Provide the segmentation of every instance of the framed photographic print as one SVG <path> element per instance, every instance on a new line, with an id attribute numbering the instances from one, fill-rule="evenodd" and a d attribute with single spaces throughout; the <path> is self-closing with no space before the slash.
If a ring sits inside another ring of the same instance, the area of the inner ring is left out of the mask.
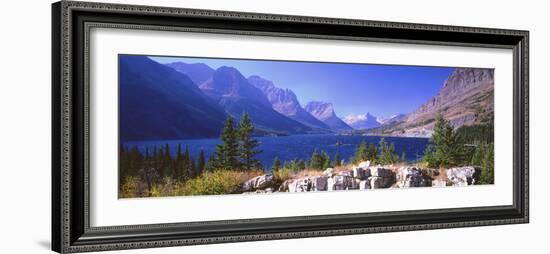
<path id="1" fill-rule="evenodd" d="M 81 2 L 61 1 L 52 5 L 52 86 L 53 90 L 52 249 L 62 253 L 308 237 L 521 223 L 528 223 L 528 31 L 249 13 Z"/>

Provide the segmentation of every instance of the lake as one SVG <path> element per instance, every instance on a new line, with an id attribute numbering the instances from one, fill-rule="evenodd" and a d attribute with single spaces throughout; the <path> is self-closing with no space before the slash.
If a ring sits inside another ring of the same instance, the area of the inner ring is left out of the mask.
<path id="1" fill-rule="evenodd" d="M 378 144 L 381 138 L 377 136 L 349 136 L 320 134 L 318 135 L 298 135 L 271 137 L 257 137 L 260 143 L 259 149 L 264 151 L 257 156 L 264 168 L 270 168 L 276 156 L 282 161 L 289 161 L 293 159 L 299 159 L 306 160 L 310 158 L 314 150 L 322 151 L 326 151 L 332 160 L 338 150 L 342 159 L 348 162 L 350 157 L 354 156 L 355 150 L 362 141 Z M 187 146 L 192 157 L 196 160 L 201 149 L 205 151 L 206 158 L 214 154 L 217 145 L 221 143 L 219 139 L 215 138 L 207 139 L 162 140 L 135 141 L 125 142 L 123 146 L 128 147 L 137 146 L 140 151 L 144 154 L 147 146 L 151 154 L 155 144 L 158 150 L 166 144 L 170 145 L 170 151 L 174 157 L 177 152 L 177 145 L 181 144 L 183 152 Z M 394 143 L 396 154 L 400 156 L 404 152 L 408 161 L 414 162 L 421 158 L 428 143 L 428 138 L 390 137 L 384 137 L 388 144 Z"/>

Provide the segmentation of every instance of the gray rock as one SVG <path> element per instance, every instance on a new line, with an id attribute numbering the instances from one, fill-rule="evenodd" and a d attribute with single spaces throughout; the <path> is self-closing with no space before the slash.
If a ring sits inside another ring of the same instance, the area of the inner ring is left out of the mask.
<path id="1" fill-rule="evenodd" d="M 360 188 L 359 183 L 360 185 L 361 180 L 356 178 L 353 178 L 351 184 L 351 186 L 347 188 L 350 189 L 358 189 Z"/>
<path id="2" fill-rule="evenodd" d="M 301 179 L 296 179 L 296 180 L 289 184 L 289 192 L 307 192 L 312 190 L 312 182 L 310 178 L 299 178 Z"/>
<path id="3" fill-rule="evenodd" d="M 461 167 L 451 168 L 447 170 L 447 177 L 454 187 L 455 186 L 466 186 L 475 184 L 476 179 L 479 170 L 474 167 L 470 166 L 464 166 L 466 167 Z"/>
<path id="4" fill-rule="evenodd" d="M 272 174 L 265 174 L 267 175 L 263 175 L 252 178 L 245 182 L 242 186 L 242 190 L 246 192 L 261 189 L 270 188 L 268 187 L 273 187 L 275 183 L 275 180 Z"/>
<path id="5" fill-rule="evenodd" d="M 332 181 L 329 181 L 329 186 L 332 185 L 331 191 L 332 190 L 342 190 L 351 189 L 352 187 L 353 178 L 351 176 L 345 175 L 337 175 L 332 178 L 331 177 Z"/>
<path id="6" fill-rule="evenodd" d="M 278 191 L 281 192 L 288 192 L 289 190 L 289 186 L 292 182 L 292 180 L 285 180 L 279 187 Z"/>
<path id="7" fill-rule="evenodd" d="M 362 180 L 366 179 L 365 178 L 365 169 L 361 167 L 354 167 L 352 170 L 352 174 L 354 178 Z"/>
<path id="8" fill-rule="evenodd" d="M 378 177 L 391 177 L 392 173 L 394 173 L 390 170 L 379 166 L 369 167 L 370 174 L 371 176 Z"/>
<path id="9" fill-rule="evenodd" d="M 396 177 L 397 182 L 397 186 L 401 188 L 416 187 L 420 187 L 427 186 L 428 184 L 428 179 L 427 177 L 423 175 L 422 170 L 414 167 L 403 167 L 398 170 Z"/>
<path id="10" fill-rule="evenodd" d="M 316 176 L 318 177 L 314 177 L 310 180 L 312 180 L 312 190 L 315 191 L 326 191 L 328 186 L 328 177 L 326 176 Z"/>
<path id="11" fill-rule="evenodd" d="M 359 183 L 359 189 L 362 190 L 370 189 L 371 188 L 370 185 L 370 181 L 368 180 L 361 180 Z"/>
<path id="12" fill-rule="evenodd" d="M 391 187 L 395 179 L 390 178 L 392 177 L 386 177 L 373 176 L 369 177 L 369 178 L 371 190 L 372 189 L 387 188 Z"/>

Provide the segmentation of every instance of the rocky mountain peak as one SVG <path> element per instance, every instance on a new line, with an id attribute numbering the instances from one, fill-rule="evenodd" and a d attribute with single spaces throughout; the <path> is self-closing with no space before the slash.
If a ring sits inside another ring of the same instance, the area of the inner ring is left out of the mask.
<path id="1" fill-rule="evenodd" d="M 198 86 L 210 78 L 214 72 L 214 69 L 203 63 L 184 63 L 186 62 L 174 62 L 165 64 L 165 66 L 169 67 L 181 73 L 186 75 Z"/>
<path id="2" fill-rule="evenodd" d="M 274 110 L 301 123 L 311 127 L 322 129 L 329 129 L 329 127 L 322 122 L 318 120 L 302 108 L 295 93 L 289 89 L 284 89 L 276 87 L 273 82 L 262 78 L 256 75 L 248 77 L 249 83 L 258 88 L 263 92 L 271 104 Z"/>

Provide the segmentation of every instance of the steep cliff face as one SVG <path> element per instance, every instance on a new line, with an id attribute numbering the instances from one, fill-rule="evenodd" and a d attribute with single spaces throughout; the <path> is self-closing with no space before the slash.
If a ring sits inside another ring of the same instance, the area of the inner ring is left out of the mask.
<path id="1" fill-rule="evenodd" d="M 455 127 L 480 123 L 487 123 L 492 121 L 494 109 L 494 69 L 468 68 L 457 68 L 444 83 L 439 93 L 430 99 L 413 112 L 407 115 L 404 120 L 387 124 L 378 130 L 384 133 L 382 134 L 409 136 L 423 136 L 427 137 L 431 136 L 436 116 L 439 114 L 452 123 Z"/>
<path id="2" fill-rule="evenodd" d="M 332 103 L 323 102 L 319 101 L 314 101 L 307 103 L 304 109 L 313 116 L 327 125 L 333 130 L 338 131 L 344 131 L 353 130 L 353 128 L 348 125 L 337 116 L 334 111 Z"/>
<path id="3" fill-rule="evenodd" d="M 255 75 L 248 78 L 248 82 L 261 90 L 269 100 L 274 110 L 307 126 L 317 129 L 324 129 L 326 130 L 330 129 L 327 125 L 320 121 L 304 110 L 300 104 L 296 95 L 292 90 L 279 88 L 270 81 Z"/>
<path id="4" fill-rule="evenodd" d="M 272 131 L 280 133 L 288 134 L 307 133 L 311 131 L 311 128 L 299 122 L 287 117 L 273 109 L 271 103 L 260 89 L 250 84 L 246 78 L 235 68 L 223 66 L 217 69 L 209 79 L 201 84 L 200 88 L 204 93 L 223 107 L 228 114 L 239 119 L 245 111 L 249 114 L 256 128 L 260 130 L 270 132 Z"/>

